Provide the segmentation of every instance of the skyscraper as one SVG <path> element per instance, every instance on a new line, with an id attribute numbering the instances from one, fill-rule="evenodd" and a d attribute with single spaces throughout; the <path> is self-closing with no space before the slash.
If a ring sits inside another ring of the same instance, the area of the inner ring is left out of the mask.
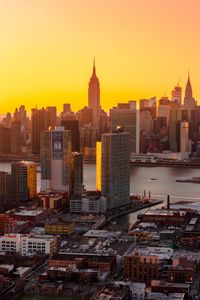
<path id="1" fill-rule="evenodd" d="M 147 110 L 142 110 L 140 114 L 140 129 L 141 131 L 145 131 L 148 134 L 152 133 L 153 129 L 153 120 L 151 112 Z"/>
<path id="2" fill-rule="evenodd" d="M 46 109 L 49 113 L 49 120 L 50 126 L 55 127 L 57 126 L 57 108 L 54 106 L 49 106 L 51 107 L 47 107 Z"/>
<path id="3" fill-rule="evenodd" d="M 8 201 L 14 201 L 19 203 L 25 201 L 27 201 L 36 197 L 37 195 L 37 181 L 36 166 L 34 163 L 30 163 L 26 162 L 22 161 L 24 162 L 15 162 L 11 164 L 11 174 L 9 174 L 6 178 L 7 183 L 6 184 L 6 197 Z"/>
<path id="4" fill-rule="evenodd" d="M 70 191 L 71 170 L 70 166 L 71 160 L 71 131 L 64 130 L 64 127 L 56 127 L 54 131 L 50 129 L 41 133 L 41 155 L 40 153 L 41 161 L 41 190 L 44 191 L 49 188 L 54 190 L 71 192 Z"/>
<path id="5" fill-rule="evenodd" d="M 69 130 L 71 131 L 72 145 L 72 151 L 76 152 L 80 152 L 80 138 L 79 125 L 79 121 L 77 120 L 61 120 L 61 126 L 62 126 L 66 129 L 64 130 Z"/>
<path id="6" fill-rule="evenodd" d="M 0 153 L 2 153 L 6 154 L 10 153 L 11 149 L 11 143 L 10 145 L 11 135 L 11 129 L 0 125 Z"/>
<path id="7" fill-rule="evenodd" d="M 184 103 L 184 107 L 188 109 L 188 108 L 191 109 L 195 107 L 195 99 L 193 98 L 192 85 L 191 87 L 190 77 L 188 73 L 188 80 L 186 86 L 185 92 Z"/>
<path id="8" fill-rule="evenodd" d="M 15 154 L 20 153 L 21 149 L 21 122 L 16 120 L 17 121 L 13 121 L 11 125 L 11 152 Z"/>
<path id="9" fill-rule="evenodd" d="M 97 191 L 101 191 L 102 189 L 102 160 L 102 143 L 98 141 L 96 144 L 96 189 Z"/>
<path id="10" fill-rule="evenodd" d="M 93 113 L 92 109 L 89 109 L 89 108 L 85 106 L 85 107 L 77 112 L 77 116 L 79 121 L 79 123 L 81 127 L 85 125 L 91 125 L 92 123 L 92 117 Z"/>
<path id="11" fill-rule="evenodd" d="M 3 171 L 0 171 L 0 201 L 1 201 L 5 200 L 6 192 L 6 177 L 8 173 Z"/>
<path id="12" fill-rule="evenodd" d="M 98 127 L 99 129 L 100 121 L 100 87 L 99 80 L 96 74 L 95 59 L 94 61 L 93 68 L 93 72 L 89 82 L 88 93 L 88 106 L 92 111 L 92 120 L 93 126 Z"/>
<path id="13" fill-rule="evenodd" d="M 99 179 L 96 180 L 98 184 L 97 188 L 101 189 L 102 196 L 107 197 L 108 201 L 108 207 L 113 208 L 127 204 L 130 202 L 130 172 L 129 165 L 130 157 L 129 142 L 130 134 L 123 131 L 121 127 L 119 127 L 112 133 L 108 133 L 102 134 L 101 139 L 101 148 L 99 144 L 97 149 L 102 152 L 100 152 L 100 160 L 97 160 L 97 173 L 101 178 L 101 184 L 99 184 Z M 101 164 L 101 166 L 98 165 Z"/>
<path id="14" fill-rule="evenodd" d="M 112 131 L 118 126 L 122 126 L 124 131 L 130 133 L 130 152 L 139 152 L 139 141 L 137 138 L 137 131 L 139 131 L 139 125 L 137 121 L 137 116 L 139 112 L 135 109 L 137 108 L 132 108 L 130 107 L 130 103 L 126 103 L 127 106 L 123 105 L 123 106 L 119 104 L 117 108 L 116 107 L 111 109 L 110 111 L 111 131 Z"/>
<path id="15" fill-rule="evenodd" d="M 180 124 L 180 152 L 183 153 L 189 152 L 189 123 L 186 121 L 182 121 Z"/>
<path id="16" fill-rule="evenodd" d="M 173 101 L 177 101 L 180 106 L 181 106 L 182 102 L 182 89 L 179 85 L 178 83 L 177 87 L 176 85 L 172 91 L 171 97 Z"/>
<path id="17" fill-rule="evenodd" d="M 75 196 L 77 196 L 81 195 L 82 190 L 83 178 L 83 155 L 80 153 L 74 152 L 72 153 L 71 170 L 71 194 Z"/>
<path id="18" fill-rule="evenodd" d="M 32 153 L 36 155 L 39 155 L 40 153 L 40 135 L 42 131 L 46 130 L 51 126 L 50 119 L 50 112 L 48 111 L 44 108 L 38 110 L 37 107 L 36 109 L 32 109 L 31 124 L 32 122 Z"/>
<path id="19" fill-rule="evenodd" d="M 180 152 L 180 123 L 182 119 L 182 111 L 178 109 L 173 109 L 171 110 L 170 111 L 169 131 L 169 146 L 171 151 L 174 152 Z"/>

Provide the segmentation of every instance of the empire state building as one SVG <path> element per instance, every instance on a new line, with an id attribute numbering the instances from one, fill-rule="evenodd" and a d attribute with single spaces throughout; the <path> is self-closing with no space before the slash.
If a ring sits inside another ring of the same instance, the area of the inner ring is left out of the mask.
<path id="1" fill-rule="evenodd" d="M 94 61 L 93 68 L 93 72 L 89 82 L 88 93 L 88 107 L 92 110 L 92 114 L 93 126 L 99 128 L 100 124 L 100 85 L 99 80 L 96 74 L 95 59 Z"/>

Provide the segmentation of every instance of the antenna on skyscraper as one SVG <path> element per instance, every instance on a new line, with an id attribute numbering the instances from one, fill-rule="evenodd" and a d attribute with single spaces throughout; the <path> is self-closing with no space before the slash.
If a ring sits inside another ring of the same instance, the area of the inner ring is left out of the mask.
<path id="1" fill-rule="evenodd" d="M 95 55 L 93 58 L 93 74 L 96 74 L 96 70 L 95 61 Z"/>

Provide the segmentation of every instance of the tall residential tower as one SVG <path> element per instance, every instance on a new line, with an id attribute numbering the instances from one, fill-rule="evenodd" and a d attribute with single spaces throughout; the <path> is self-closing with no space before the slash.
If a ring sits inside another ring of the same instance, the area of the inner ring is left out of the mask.
<path id="1" fill-rule="evenodd" d="M 112 208 L 128 204 L 130 201 L 130 171 L 129 167 L 130 155 L 129 143 L 130 137 L 130 133 L 124 132 L 120 126 L 112 133 L 108 133 L 102 134 L 101 139 L 101 146 L 99 141 L 97 147 L 97 178 L 97 189 L 101 191 L 102 196 L 107 197 L 108 201 L 108 208 L 112 209 Z"/>
<path id="2" fill-rule="evenodd" d="M 64 127 L 56 127 L 55 130 L 47 130 L 41 133 L 41 139 L 41 190 L 44 191 L 49 188 L 54 190 L 70 192 L 71 170 L 71 131 L 65 130 Z"/>

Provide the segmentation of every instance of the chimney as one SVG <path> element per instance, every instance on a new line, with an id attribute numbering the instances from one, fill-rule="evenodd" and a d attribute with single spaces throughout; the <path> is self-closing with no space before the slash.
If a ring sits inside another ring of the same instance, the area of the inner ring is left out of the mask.
<path id="1" fill-rule="evenodd" d="M 170 207 L 170 195 L 168 193 L 167 198 L 167 208 L 169 211 Z"/>

